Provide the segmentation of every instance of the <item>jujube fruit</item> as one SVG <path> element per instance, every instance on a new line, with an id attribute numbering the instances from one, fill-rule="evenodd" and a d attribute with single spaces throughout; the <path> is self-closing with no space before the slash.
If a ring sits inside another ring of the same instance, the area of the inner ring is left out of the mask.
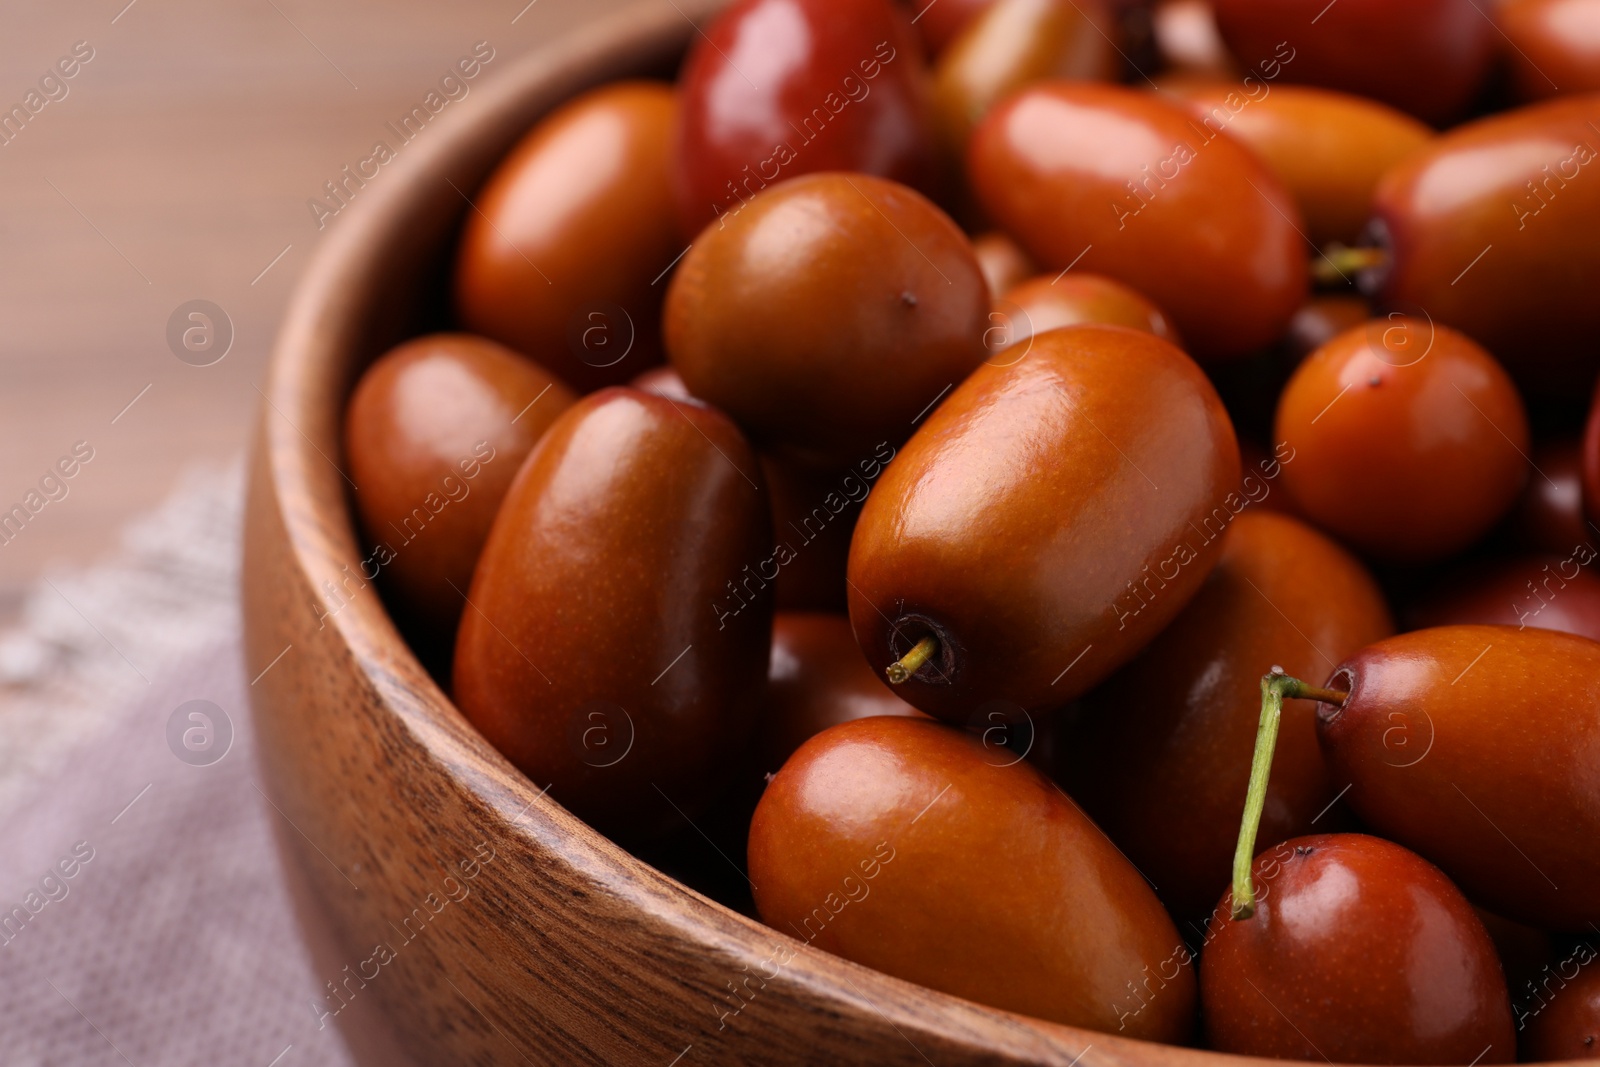
<path id="1" fill-rule="evenodd" d="M 1112 81 L 1122 62 L 1115 42 L 1117 28 L 1103 0 L 997 0 L 968 22 L 939 58 L 934 70 L 934 102 L 942 147 L 959 165 L 974 127 L 999 100 L 1030 84 L 1048 79 Z"/>
<path id="2" fill-rule="evenodd" d="M 1182 343 L 1168 316 L 1150 300 L 1127 285 L 1102 276 L 1072 271 L 1058 276 L 1044 275 L 1029 279 L 1007 291 L 996 302 L 996 312 L 1008 320 L 1007 346 L 1023 343 L 1034 335 L 1065 326 L 1094 324 L 1117 325 L 1145 331 L 1181 347 Z M 995 356 L 996 362 L 1014 358 Z"/>
<path id="3" fill-rule="evenodd" d="M 1579 543 L 1568 554 L 1523 556 L 1479 562 L 1440 578 L 1437 588 L 1410 613 L 1417 624 L 1425 627 L 1462 624 L 1497 625 L 1554 630 L 1600 640 L 1600 580 L 1591 567 L 1600 555 L 1591 545 Z"/>
<path id="4" fill-rule="evenodd" d="M 345 416 L 344 450 L 356 488 L 354 498 L 364 538 L 375 546 L 369 559 L 392 599 L 390 608 L 424 655 L 449 651 L 477 561 L 502 500 L 527 454 L 549 426 L 576 400 L 572 392 L 542 366 L 490 340 L 465 334 L 432 334 L 405 342 L 379 358 L 364 373 L 353 391 Z"/>
<path id="5" fill-rule="evenodd" d="M 1558 95 L 1600 91 L 1600 3 L 1595 0 L 1503 0 L 1494 12 L 1495 20 L 1511 47 L 1506 51 L 1512 85 L 1519 99 L 1535 100 Z"/>
<path id="6" fill-rule="evenodd" d="M 614 387 L 588 396 L 558 420 L 524 464 L 500 511 L 478 565 L 456 647 L 453 696 L 464 714 L 495 747 L 561 804 L 605 833 L 633 840 L 648 839 L 704 805 L 732 772 L 736 756 L 753 731 L 765 676 L 771 617 L 771 592 L 756 588 L 735 606 L 724 588 L 747 562 L 771 553 L 771 528 L 756 458 L 733 423 L 707 406 Z"/>
<path id="7" fill-rule="evenodd" d="M 1585 941 L 1566 959 L 1561 962 L 1561 972 L 1575 972 L 1569 980 L 1563 975 L 1557 977 L 1558 985 L 1548 1000 L 1541 998 L 1524 1013 L 1519 1013 L 1519 1024 L 1527 1020 L 1521 1046 L 1524 1060 L 1531 1062 L 1600 1058 L 1600 965 L 1596 964 L 1596 951 Z"/>
<path id="8" fill-rule="evenodd" d="M 775 615 L 766 695 L 756 749 L 768 772 L 776 771 L 803 743 L 829 727 L 858 719 L 884 715 L 923 718 L 922 713 L 903 701 L 877 672 L 863 659 L 845 615 L 818 612 L 779 612 Z"/>
<path id="9" fill-rule="evenodd" d="M 1192 1032 L 1195 982 L 1190 956 L 1168 916 L 1135 869 L 1061 791 L 1029 764 L 945 725 L 910 718 L 875 717 L 838 725 L 808 740 L 773 778 L 759 804 L 750 828 L 749 865 L 758 909 L 764 922 L 805 942 L 892 975 L 1000 1008 L 1058 1022 L 1158 1040 L 1182 1041 Z M 1129 991 L 1146 982 L 1152 994 L 1143 1006 Z"/>
<path id="10" fill-rule="evenodd" d="M 1422 1064 L 1508 1063 L 1515 1060 L 1515 1040 L 1506 985 L 1492 941 L 1466 899 L 1436 867 L 1396 844 L 1360 833 L 1299 837 L 1264 851 L 1253 866 L 1259 899 L 1252 917 L 1229 919 L 1232 897 L 1225 895 L 1202 953 L 1200 986 L 1207 1045 L 1222 1052 L 1341 1063 Z"/>
<path id="11" fill-rule="evenodd" d="M 1277 339 L 1307 291 L 1306 254 L 1297 207 L 1279 179 L 1249 150 L 1227 136 L 1199 125 L 1182 105 L 1151 94 L 1111 85 L 1049 81 L 1016 93 L 990 112 L 972 136 L 968 164 L 972 188 L 987 215 L 1018 239 L 1046 270 L 1080 269 L 1110 277 L 1134 287 L 1170 314 L 1193 354 L 1203 361 L 1245 356 Z"/>
<path id="12" fill-rule="evenodd" d="M 671 135 L 674 155 L 673 187 L 682 238 L 691 239 L 708 224 L 738 214 L 755 194 L 773 184 L 805 174 L 826 171 L 852 171 L 932 188 L 939 184 L 934 168 L 933 120 L 927 70 L 908 15 L 890 0 L 738 0 L 722 10 L 694 41 L 680 76 L 681 107 Z"/>
<path id="13" fill-rule="evenodd" d="M 1231 425 L 1210 383 L 1190 358 L 1152 334 L 1114 326 L 1079 326 L 1037 335 L 1025 357 L 1007 365 L 987 362 L 940 404 L 883 474 L 859 518 L 849 560 L 850 616 L 858 640 L 874 668 L 885 670 L 920 647 L 923 660 L 903 670 L 902 697 L 933 716 L 962 723 L 988 701 L 1007 700 L 1029 711 L 1058 708 L 1094 685 L 1138 651 L 1183 608 L 1218 558 L 1223 531 L 1244 502 L 1238 495 L 1239 455 Z"/>
<path id="14" fill-rule="evenodd" d="M 1439 559 L 1469 546 L 1493 526 L 1515 501 L 1528 476 L 1529 427 L 1520 396 L 1508 375 L 1489 354 L 1462 333 L 1419 319 L 1391 316 L 1342 333 L 1301 362 L 1279 399 L 1273 437 L 1294 447 L 1296 460 L 1285 466 L 1282 481 L 1304 516 L 1363 551 L 1385 559 L 1413 561 Z"/>
<path id="15" fill-rule="evenodd" d="M 1433 131 L 1412 117 L 1369 99 L 1312 87 L 1274 86 L 1257 95 L 1236 83 L 1183 86 L 1176 92 L 1203 125 L 1235 137 L 1260 155 L 1293 195 L 1303 214 L 1308 238 L 1318 247 L 1332 241 L 1355 243 L 1369 217 L 1373 190 L 1387 170 L 1431 139 Z"/>
<path id="16" fill-rule="evenodd" d="M 654 282 L 683 248 L 670 213 L 668 133 L 677 105 L 671 86 L 642 81 L 614 83 L 574 98 L 536 125 L 497 167 L 466 212 L 454 281 L 455 304 L 465 326 L 527 353 L 580 391 L 625 381 L 661 358 L 657 327 L 663 286 Z"/>
<path id="17" fill-rule="evenodd" d="M 708 228 L 685 256 L 672 281 L 665 310 L 664 337 L 672 365 L 692 393 L 732 415 L 762 445 L 826 468 L 851 464 L 885 442 L 894 447 L 911 433 L 915 418 L 981 362 L 990 297 L 969 241 L 954 223 L 925 198 L 905 186 L 860 174 L 828 173 L 799 177 L 763 193 L 724 225 Z"/>
<path id="18" fill-rule="evenodd" d="M 1506 917 L 1547 929 L 1580 929 L 1600 919 L 1600 854 L 1591 846 L 1600 836 L 1600 780 L 1595 769 L 1600 748 L 1600 643 L 1556 631 L 1495 626 L 1445 626 L 1402 634 L 1377 643 L 1348 658 L 1330 678 L 1329 687 L 1350 694 L 1341 704 L 1318 707 L 1318 733 L 1334 779 L 1352 783 L 1345 800 L 1374 831 L 1413 849 L 1441 867 L 1473 900 Z"/>
<path id="19" fill-rule="evenodd" d="M 1600 364 L 1593 338 L 1600 332 L 1600 242 L 1592 239 L 1600 223 L 1600 184 L 1590 172 L 1600 154 L 1600 93 L 1562 98 L 1476 120 L 1445 133 L 1387 173 L 1375 190 L 1373 233 L 1390 260 L 1360 277 L 1382 307 L 1431 318 L 1468 334 L 1501 361 L 1523 389 L 1536 396 L 1565 399 L 1589 384 Z"/>
<path id="20" fill-rule="evenodd" d="M 1450 122 L 1464 112 L 1488 76 L 1498 37 L 1490 16 L 1472 0 L 1408 0 L 1400 5 L 1387 0 L 1341 0 L 1326 8 L 1306 0 L 1212 0 L 1219 29 L 1233 54 L 1248 68 L 1274 55 L 1282 61 L 1279 74 L 1285 81 L 1321 86 L 1376 99 L 1436 124 Z"/>

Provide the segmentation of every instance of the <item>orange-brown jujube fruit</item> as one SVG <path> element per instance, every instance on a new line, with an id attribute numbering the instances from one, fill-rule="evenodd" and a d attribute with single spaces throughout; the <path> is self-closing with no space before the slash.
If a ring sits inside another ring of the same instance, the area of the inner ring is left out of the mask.
<path id="1" fill-rule="evenodd" d="M 366 555 L 377 568 L 397 619 L 424 656 L 449 649 L 478 557 L 503 499 L 526 455 L 545 431 L 576 399 L 570 390 L 543 367 L 494 342 L 467 334 L 433 334 L 405 342 L 374 362 L 358 381 L 345 416 L 344 443 Z"/>
<path id="2" fill-rule="evenodd" d="M 1169 313 L 1197 360 L 1210 361 L 1247 356 L 1276 340 L 1307 293 L 1307 255 L 1298 208 L 1288 190 L 1254 153 L 1229 137 L 1201 125 L 1180 103 L 1120 86 L 1049 81 L 1013 95 L 988 114 L 973 135 L 967 162 L 972 187 L 987 216 L 1018 239 L 1046 270 L 1079 269 L 1112 277 L 1137 289 Z"/>
<path id="3" fill-rule="evenodd" d="M 1028 338 L 1060 327 L 1084 324 L 1120 325 L 1149 332 L 1180 347 L 1182 342 L 1168 316 L 1150 300 L 1132 288 L 1107 277 L 1074 271 L 1059 276 L 1041 275 L 1027 280 L 1007 291 L 996 302 L 996 312 L 1005 318 L 1010 328 L 1006 341 L 1010 345 L 1022 343 Z"/>
<path id="4" fill-rule="evenodd" d="M 466 213 L 454 283 L 457 312 L 468 327 L 530 354 L 580 391 L 625 382 L 661 358 L 657 323 L 665 284 L 655 281 L 685 246 L 677 231 L 668 174 L 668 140 L 676 104 L 671 86 L 643 81 L 614 83 L 574 98 L 536 125 L 497 167 Z"/>
<path id="5" fill-rule="evenodd" d="M 1136 653 L 1182 609 L 1218 558 L 1223 530 L 1242 506 L 1238 444 L 1221 402 L 1198 366 L 1175 347 L 1149 333 L 1116 326 L 1077 326 L 1040 334 L 1024 357 L 1010 365 L 986 364 L 946 398 L 885 471 L 858 521 L 849 559 L 849 608 L 857 638 L 873 667 L 883 671 L 927 635 L 938 639 L 938 652 L 899 687 L 905 700 L 944 720 L 966 722 L 995 700 L 1035 711 L 1058 708 L 1094 685 Z"/>
<path id="6" fill-rule="evenodd" d="M 1332 241 L 1355 243 L 1370 215 L 1373 190 L 1387 170 L 1432 139 L 1433 130 L 1413 117 L 1367 98 L 1312 87 L 1273 85 L 1265 95 L 1251 95 L 1235 81 L 1208 85 L 1184 83 L 1175 91 L 1205 126 L 1224 131 L 1258 153 L 1291 192 L 1300 207 L 1310 240 L 1319 248 Z"/>
<path id="7" fill-rule="evenodd" d="M 1535 100 L 1558 95 L 1600 91 L 1600 0 L 1504 0 L 1494 13 L 1496 21 L 1511 46 L 1504 58 L 1511 68 L 1511 80 L 1516 95 L 1522 100 Z"/>
<path id="8" fill-rule="evenodd" d="M 943 724 L 908 718 L 875 717 L 838 725 L 809 740 L 773 778 L 758 806 L 749 832 L 749 869 L 759 913 L 770 926 L 848 959 L 938 990 L 1052 1021 L 1169 1042 L 1185 1041 L 1194 1026 L 1195 980 L 1189 954 L 1170 919 L 1138 873 L 1064 793 L 1028 763 Z"/>
<path id="9" fill-rule="evenodd" d="M 1473 544 L 1512 506 L 1528 475 L 1529 426 L 1520 395 L 1508 375 L 1487 352 L 1461 333 L 1420 319 L 1392 316 L 1344 332 L 1303 361 L 1279 398 L 1274 437 L 1294 447 L 1295 459 L 1284 466 L 1283 482 L 1303 515 L 1366 553 L 1389 560 L 1422 561 L 1444 558 Z"/>
<path id="10" fill-rule="evenodd" d="M 1419 315 L 1460 330 L 1487 347 L 1529 394 L 1565 400 L 1590 387 L 1600 366 L 1600 350 L 1593 341 L 1600 332 L 1600 240 L 1600 181 L 1591 180 L 1600 164 L 1600 93 L 1589 93 L 1499 113 L 1449 130 L 1390 170 L 1375 189 L 1373 229 L 1392 261 L 1362 278 L 1381 307 Z"/>
<path id="11" fill-rule="evenodd" d="M 1600 743 L 1600 644 L 1584 637 L 1533 627 L 1453 625 L 1418 630 L 1385 639 L 1347 658 L 1327 684 L 1350 694 L 1341 706 L 1318 706 L 1318 734 L 1334 780 L 1352 783 L 1346 801 L 1374 832 L 1405 845 L 1435 863 L 1478 903 L 1508 918 L 1548 930 L 1580 930 L 1600 920 L 1600 802 L 1595 759 Z"/>
<path id="12" fill-rule="evenodd" d="M 701 233 L 674 275 L 665 308 L 664 337 L 670 360 L 690 392 L 732 415 L 761 444 L 828 466 L 847 465 L 870 454 L 882 442 L 897 445 L 908 436 L 918 415 L 982 361 L 989 292 L 970 243 L 953 221 L 919 193 L 886 179 L 836 172 L 804 176 L 772 187 Z"/>
<path id="13" fill-rule="evenodd" d="M 1557 982 L 1546 987 L 1545 994 L 1519 1013 L 1518 1021 L 1527 1025 L 1520 1045 L 1525 1062 L 1543 1062 L 1600 1058 L 1600 967 L 1594 946 L 1585 940 L 1555 967 Z"/>
<path id="14" fill-rule="evenodd" d="M 1017 242 L 1006 234 L 996 231 L 989 231 L 973 238 L 973 249 L 992 295 L 1003 294 L 1037 273 L 1037 267 Z"/>
<path id="15" fill-rule="evenodd" d="M 460 709 L 493 745 L 557 801 L 607 834 L 629 840 L 646 840 L 705 805 L 730 775 L 753 729 L 765 677 L 771 622 L 771 589 L 753 588 L 734 601 L 726 588 L 742 567 L 771 553 L 771 527 L 755 454 L 730 420 L 705 405 L 614 387 L 585 397 L 557 421 L 526 461 L 501 508 L 478 565 L 456 647 L 453 694 Z"/>

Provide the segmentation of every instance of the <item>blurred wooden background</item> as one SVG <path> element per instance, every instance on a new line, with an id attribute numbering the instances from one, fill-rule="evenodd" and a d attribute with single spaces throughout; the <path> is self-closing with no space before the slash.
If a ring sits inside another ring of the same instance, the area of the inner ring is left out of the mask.
<path id="1" fill-rule="evenodd" d="M 258 0 L 2 0 L 0 12 L 0 115 L 30 103 L 39 110 L 0 147 L 0 513 L 19 503 L 79 440 L 94 448 L 94 459 L 0 551 L 0 625 L 13 621 L 23 590 L 49 563 L 89 563 L 112 546 L 123 523 L 160 500 L 187 464 L 226 461 L 245 447 L 278 317 L 321 235 L 306 202 L 344 167 L 367 155 L 386 124 L 416 105 L 455 61 L 486 40 L 496 56 L 473 85 L 487 84 L 516 57 L 549 43 L 574 25 L 624 6 L 623 0 Z M 167 342 L 167 321 L 179 304 L 206 299 L 225 310 L 235 330 L 231 351 L 214 366 L 196 367 L 177 359 Z M 94 51 L 71 79 L 39 84 L 80 41 Z M 441 114 L 472 107 L 471 93 Z"/>

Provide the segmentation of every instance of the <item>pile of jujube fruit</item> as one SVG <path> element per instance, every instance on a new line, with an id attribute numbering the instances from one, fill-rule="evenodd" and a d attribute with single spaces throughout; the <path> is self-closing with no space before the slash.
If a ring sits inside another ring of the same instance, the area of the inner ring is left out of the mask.
<path id="1" fill-rule="evenodd" d="M 1590 413 L 1600 347 L 1600 0 L 737 0 L 694 32 L 676 80 L 602 84 L 566 102 L 531 128 L 475 193 L 453 253 L 453 321 L 376 359 L 353 389 L 344 435 L 363 543 L 395 622 L 473 726 L 552 800 L 649 861 L 799 941 L 947 993 L 1059 1023 L 1236 1053 L 1356 1063 L 1469 1064 L 1600 1056 L 1600 406 Z"/>

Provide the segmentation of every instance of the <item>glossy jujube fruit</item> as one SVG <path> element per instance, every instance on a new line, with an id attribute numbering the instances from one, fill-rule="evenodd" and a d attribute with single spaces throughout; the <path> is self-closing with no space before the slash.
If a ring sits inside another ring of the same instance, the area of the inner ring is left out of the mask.
<path id="1" fill-rule="evenodd" d="M 646 839 L 697 810 L 725 780 L 755 724 L 767 663 L 771 618 L 770 592 L 755 586 L 735 600 L 728 588 L 745 563 L 771 553 L 771 530 L 756 457 L 730 419 L 707 407 L 620 387 L 590 394 L 559 419 L 525 462 L 496 520 L 475 574 L 456 649 L 453 697 L 465 715 L 497 749 L 568 809 L 610 835 L 632 840 Z"/>
<path id="2" fill-rule="evenodd" d="M 374 362 L 356 384 L 345 416 L 344 445 L 364 540 L 388 551 L 372 554 L 396 616 L 416 644 L 448 652 L 476 563 L 502 501 L 525 457 L 544 432 L 576 399 L 571 392 L 543 367 L 494 342 L 468 334 L 433 334 L 403 343 Z"/>
<path id="3" fill-rule="evenodd" d="M 1072 271 L 1060 276 L 1042 275 L 1028 280 L 1004 293 L 996 303 L 996 312 L 1006 317 L 1008 326 L 1006 346 L 1022 343 L 1033 336 L 1060 327 L 1091 324 L 1119 325 L 1145 331 L 1181 347 L 1182 342 L 1166 314 L 1146 297 L 1124 284 L 1103 276 Z M 1009 360 L 1011 356 L 994 356 L 997 363 Z"/>
<path id="4" fill-rule="evenodd" d="M 1342 333 L 1303 361 L 1280 396 L 1273 437 L 1294 447 L 1297 459 L 1284 467 L 1283 482 L 1304 516 L 1363 551 L 1385 559 L 1415 561 L 1439 559 L 1465 548 L 1487 532 L 1515 501 L 1528 476 L 1529 425 L 1519 393 L 1499 363 L 1465 335 L 1423 320 L 1392 315 Z"/>
<path id="5" fill-rule="evenodd" d="M 1280 61 L 1279 74 L 1284 81 L 1320 86 L 1379 100 L 1436 125 L 1459 117 L 1470 104 L 1490 71 L 1499 38 L 1488 13 L 1472 0 L 1340 0 L 1324 9 L 1306 0 L 1212 0 L 1219 29 L 1231 52 L 1248 68 L 1273 57 Z"/>
<path id="6" fill-rule="evenodd" d="M 929 76 L 909 16 L 889 0 L 735 0 L 695 40 L 680 77 L 681 106 L 673 130 L 673 187 L 682 237 L 691 238 L 708 224 L 740 213 L 755 194 L 774 183 L 818 171 L 853 171 L 934 189 L 937 183 Z"/>
<path id="7" fill-rule="evenodd" d="M 1353 783 L 1345 800 L 1373 831 L 1413 849 L 1443 869 L 1474 901 L 1504 916 L 1539 928 L 1579 930 L 1600 917 L 1600 772 L 1600 643 L 1556 631 L 1495 626 L 1446 626 L 1405 633 L 1376 643 L 1346 660 L 1329 680 L 1328 687 L 1349 692 L 1342 705 L 1323 705 L 1317 710 L 1319 735 L 1333 780 Z"/>
<path id="8" fill-rule="evenodd" d="M 1487 347 L 1529 393 L 1563 399 L 1589 387 L 1600 364 L 1600 350 L 1593 342 L 1600 329 L 1600 242 L 1592 238 L 1600 224 L 1600 181 L 1593 180 L 1600 141 L 1600 93 L 1559 99 L 1491 116 L 1456 128 L 1396 166 L 1381 181 L 1374 195 L 1374 232 L 1391 261 L 1361 278 L 1381 304 L 1453 326 Z"/>
<path id="9" fill-rule="evenodd" d="M 1451 1065 L 1513 1062 L 1515 1042 L 1508 992 L 1493 943 L 1472 907 L 1444 874 L 1417 855 L 1391 842 L 1360 834 L 1329 834 L 1292 839 L 1263 852 L 1252 865 L 1259 903 L 1253 917 L 1230 920 L 1231 891 L 1223 897 L 1202 953 L 1200 988 L 1206 1043 L 1213 1049 L 1237 1054 L 1342 1063 Z"/>
<path id="10" fill-rule="evenodd" d="M 1046 270 L 1077 269 L 1107 275 L 1134 287 L 1170 314 L 1192 352 L 1202 361 L 1245 356 L 1277 338 L 1307 293 L 1306 255 L 1297 206 L 1284 186 L 1248 148 L 1196 122 L 1180 103 L 1122 87 L 1084 83 L 1046 82 L 1015 94 L 989 113 L 972 137 L 968 162 L 972 188 L 987 215 L 1018 239 Z"/>
<path id="11" fill-rule="evenodd" d="M 1506 53 L 1513 89 L 1521 100 L 1535 100 L 1557 95 L 1600 91 L 1600 0 L 1503 0 L 1495 12 L 1495 19 L 1511 46 Z"/>
<path id="12" fill-rule="evenodd" d="M 772 779 L 754 815 L 749 838 L 749 871 L 762 921 L 813 945 L 889 974 L 999 1008 L 1067 1024 L 1169 1042 L 1186 1040 L 1194 1025 L 1195 982 L 1189 954 L 1168 916 L 1137 872 L 1092 822 L 1039 771 L 963 732 L 923 719 L 876 717 L 838 725 L 808 740 Z M 1147 989 L 1141 1011 L 1133 989 Z"/>
<path id="13" fill-rule="evenodd" d="M 955 160 L 960 162 L 973 128 L 996 103 L 1020 88 L 1047 79 L 1110 81 L 1119 72 L 1121 59 L 1114 42 L 1115 24 L 1103 0 L 997 0 L 968 23 L 941 56 L 934 70 L 934 103 L 942 148 Z"/>
<path id="14" fill-rule="evenodd" d="M 1006 366 L 987 362 L 940 404 L 883 474 L 858 520 L 849 560 L 850 616 L 863 652 L 880 672 L 930 636 L 938 648 L 899 688 L 904 699 L 937 717 L 962 723 L 985 702 L 1004 699 L 1031 711 L 1060 707 L 1087 690 L 1136 653 L 1182 609 L 1218 558 L 1221 532 L 1242 507 L 1238 445 L 1220 401 L 1198 366 L 1175 347 L 1148 333 L 1115 326 L 1078 326 L 1037 335 L 1025 357 Z"/>
<path id="15" fill-rule="evenodd" d="M 1179 916 L 1205 915 L 1227 885 L 1246 793 L 1261 704 L 1259 681 L 1265 665 L 1280 664 L 1290 675 L 1322 677 L 1343 657 L 1394 631 L 1382 593 L 1361 563 L 1339 546 L 1296 519 L 1252 509 L 1241 513 L 1224 536 L 1221 558 L 1187 608 L 1134 660 L 1087 696 L 1065 743 L 1064 785 L 1156 887 L 1161 899 Z M 1327 775 L 1311 715 L 1287 717 L 1279 736 L 1260 837 L 1272 843 L 1309 832 L 1338 791 Z"/>
<path id="16" fill-rule="evenodd" d="M 831 613 L 778 611 L 774 619 L 766 696 L 758 735 L 757 752 L 767 771 L 776 771 L 807 740 L 831 726 L 871 716 L 901 716 L 924 718 L 923 714 L 902 700 L 861 655 L 846 616 Z"/>
<path id="17" fill-rule="evenodd" d="M 1545 1062 L 1600 1058 L 1600 962 L 1596 962 L 1596 950 L 1585 941 L 1559 964 L 1558 980 L 1544 985 L 1544 996 L 1519 1013 L 1519 1025 L 1526 1021 L 1521 1043 L 1522 1058 L 1527 1062 Z"/>
<path id="18" fill-rule="evenodd" d="M 694 399 L 675 370 L 668 366 L 658 366 L 639 375 L 629 383 L 632 388 L 677 400 L 690 401 Z"/>
<path id="19" fill-rule="evenodd" d="M 1517 557 L 1474 564 L 1444 577 L 1433 591 L 1410 613 L 1417 626 L 1465 624 L 1496 625 L 1554 630 L 1600 640 L 1600 579 L 1591 568 L 1600 555 L 1591 544 L 1579 544 L 1563 555 Z"/>
<path id="20" fill-rule="evenodd" d="M 896 446 L 911 432 L 914 418 L 982 361 L 990 295 L 970 243 L 956 225 L 933 204 L 906 186 L 860 174 L 829 173 L 804 176 L 770 189 L 721 226 L 709 227 L 685 256 L 671 283 L 665 309 L 664 338 L 672 365 L 692 393 L 732 415 L 760 443 L 825 467 L 847 465 L 872 453 L 883 441 Z"/>
<path id="21" fill-rule="evenodd" d="M 581 391 L 623 382 L 660 358 L 657 323 L 663 286 L 651 284 L 683 248 L 673 219 L 668 170 L 668 132 L 676 107 L 673 89 L 660 83 L 619 82 L 576 97 L 535 126 L 494 171 L 465 217 L 454 282 L 456 309 L 465 326 L 529 354 Z"/>
<path id="22" fill-rule="evenodd" d="M 1206 127 L 1228 133 L 1256 152 L 1282 181 L 1299 205 L 1310 241 L 1320 247 L 1331 241 L 1353 243 L 1359 238 L 1370 215 L 1372 192 L 1387 170 L 1429 141 L 1434 131 L 1412 117 L 1368 99 L 1311 87 L 1287 86 L 1244 88 L 1237 84 L 1223 83 L 1206 86 L 1195 84 L 1179 87 L 1176 93 Z"/>

